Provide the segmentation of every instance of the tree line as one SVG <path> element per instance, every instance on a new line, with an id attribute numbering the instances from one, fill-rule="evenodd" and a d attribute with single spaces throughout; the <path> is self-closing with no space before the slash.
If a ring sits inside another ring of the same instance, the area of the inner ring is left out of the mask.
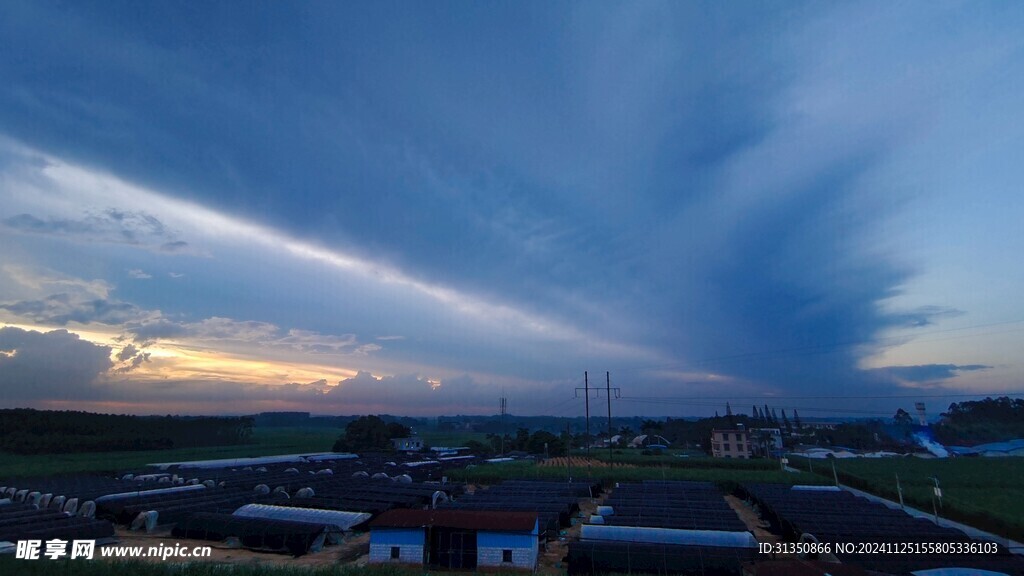
<path id="1" fill-rule="evenodd" d="M 410 428 L 398 422 L 387 422 L 379 416 L 373 415 L 359 417 L 346 425 L 344 434 L 339 437 L 334 444 L 332 450 L 336 452 L 347 452 L 369 450 L 391 450 L 391 439 L 408 438 L 413 433 Z"/>
<path id="2" fill-rule="evenodd" d="M 207 417 L 143 416 L 100 414 L 77 411 L 48 411 L 29 409 L 0 409 L 0 451 L 21 454 L 73 453 L 88 452 L 146 450 L 240 444 L 248 441 L 252 433 L 253 422 L 251 417 Z"/>
<path id="3" fill-rule="evenodd" d="M 1024 437 L 1024 399 L 1005 397 L 989 398 L 981 400 L 952 403 L 946 412 L 942 413 L 938 422 L 931 426 L 936 440 L 945 445 L 973 445 L 981 443 L 995 442 Z M 913 419 L 907 411 L 900 409 L 894 417 L 895 424 L 908 434 L 912 427 Z"/>

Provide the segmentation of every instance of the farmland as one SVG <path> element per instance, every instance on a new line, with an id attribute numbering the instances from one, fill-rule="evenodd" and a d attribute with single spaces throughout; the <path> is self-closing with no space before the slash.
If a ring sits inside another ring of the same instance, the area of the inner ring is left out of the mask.
<path id="1" fill-rule="evenodd" d="M 261 468 L 199 473 L 199 478 L 222 473 L 229 485 L 180 497 L 130 496 L 148 499 L 145 504 L 131 504 L 142 510 L 159 510 L 160 518 L 177 523 L 172 538 L 203 539 L 205 533 L 228 512 L 204 512 L 207 508 L 266 505 L 251 501 L 300 498 L 297 487 L 314 487 L 316 492 L 302 497 L 337 506 L 377 506 L 384 502 L 423 508 L 438 486 L 417 483 L 443 476 L 476 485 L 464 493 L 462 484 L 450 483 L 446 488 L 459 506 L 471 504 L 474 498 L 495 497 L 495 484 L 514 479 L 559 480 L 554 486 L 563 486 L 565 478 L 595 478 L 614 491 L 642 480 L 694 480 L 714 483 L 725 492 L 734 492 L 749 483 L 831 484 L 831 461 L 794 460 L 789 463 L 800 468 L 801 472 L 780 471 L 778 461 L 713 459 L 666 450 L 661 454 L 622 449 L 619 453 L 574 451 L 572 457 L 556 457 L 541 462 L 528 459 L 499 463 L 478 463 L 464 469 L 465 461 L 422 463 L 423 454 L 377 453 L 351 460 L 275 463 Z M 1015 502 L 996 499 L 1003 493 L 1019 498 L 1022 494 L 1011 483 L 1023 471 L 1016 459 L 924 460 L 910 458 L 883 460 L 836 460 L 843 482 L 891 497 L 884 492 L 887 478 L 899 471 L 909 501 L 924 509 L 930 501 L 929 476 L 938 475 L 946 492 L 945 514 L 990 531 L 1015 536 L 1013 523 L 1020 514 Z M 416 568 L 365 565 L 366 548 L 341 562 L 323 551 L 301 548 L 302 559 L 264 561 L 261 540 L 245 555 L 217 546 L 215 552 L 223 555 L 200 563 L 154 562 L 69 562 L 42 560 L 29 562 L 0 557 L 0 573 L 39 574 L 92 574 L 125 573 L 160 576 L 223 574 L 282 576 L 313 574 L 348 576 L 400 576 L 424 573 Z M 203 448 L 185 452 L 178 450 L 112 453 L 92 464 L 84 456 L 72 463 L 88 470 L 126 469 L 146 462 L 167 461 L 175 457 L 191 459 L 325 451 L 339 433 L 337 429 L 264 428 L 254 436 L 253 443 L 242 447 Z M 413 477 L 406 484 L 379 483 L 366 475 L 409 463 L 417 466 L 393 468 Z M 25 467 L 26 457 L 7 455 L 2 462 L 26 474 L 48 470 L 40 461 Z M 169 536 L 130 533 L 122 527 L 117 533 L 122 545 L 133 546 Z M 286 494 L 255 495 L 253 484 L 281 485 Z M 103 488 L 94 482 L 70 485 L 74 490 L 104 493 L 121 487 Z M 59 490 L 46 487 L 60 482 L 34 478 L 36 493 Z M 435 435 L 436 444 L 460 444 L 466 437 Z M 560 547 L 547 568 L 564 574 Z M 366 547 L 366 534 L 356 535 L 348 543 Z M 122 525 L 138 511 L 133 509 L 114 520 Z M 48 469 L 66 471 L 65 463 L 53 462 Z M 326 475 L 313 473 L 326 465 L 334 471 Z M 967 517 L 970 505 L 978 506 L 973 517 Z M 350 499 L 344 504 L 334 502 L 342 497 Z M 987 493 L 981 486 L 998 488 Z M 483 500 L 484 509 L 494 502 Z"/>
<path id="2" fill-rule="evenodd" d="M 780 466 L 777 460 L 755 459 L 732 459 L 714 458 L 704 455 L 694 456 L 671 450 L 660 453 L 652 453 L 644 454 L 645 451 L 635 449 L 617 450 L 611 454 L 606 450 L 596 449 L 591 451 L 591 458 L 606 462 L 622 463 L 640 466 L 648 466 L 692 469 L 697 468 L 708 468 L 732 470 L 763 470 L 768 471 L 779 470 Z"/>
<path id="3" fill-rule="evenodd" d="M 939 460 L 903 459 L 852 459 L 835 461 L 841 482 L 896 501 L 895 481 L 899 473 L 906 503 L 929 513 L 932 509 L 932 477 L 937 477 L 944 492 L 940 515 L 1018 540 L 1024 539 L 1024 490 L 1018 479 L 1024 476 L 1024 461 L 1016 458 L 998 459 L 984 458 Z M 710 481 L 725 485 L 734 482 L 830 483 L 833 479 L 830 462 L 792 458 L 791 465 L 805 472 L 799 474 L 779 472 L 775 460 L 726 460 L 697 456 L 682 457 L 673 451 L 647 455 L 638 450 L 618 450 L 611 454 L 604 450 L 592 450 L 589 467 L 582 450 L 576 452 L 569 468 L 563 457 L 541 464 L 525 461 L 448 471 L 450 479 L 490 485 L 511 478 L 561 479 L 571 472 L 573 477 L 593 476 L 609 482 L 653 479 Z M 150 462 L 259 456 L 275 454 L 328 451 L 341 430 L 329 428 L 261 428 L 257 427 L 249 443 L 242 445 L 83 454 L 23 455 L 0 453 L 0 476 L 9 477 L 86 472 L 111 472 L 139 467 Z M 420 432 L 429 445 L 462 445 L 471 440 L 484 440 L 483 433 L 424 431 Z"/>
<path id="4" fill-rule="evenodd" d="M 303 452 L 318 452 L 329 451 L 340 430 L 327 428 L 255 428 L 250 443 L 238 445 L 139 451 L 127 451 L 96 453 L 30 455 L 0 454 L 0 477 L 12 477 L 85 472 L 110 472 L 139 467 L 155 462 L 246 457 Z"/>
<path id="5" fill-rule="evenodd" d="M 1020 481 L 1024 474 L 1024 458 L 967 458 L 945 459 L 892 458 L 888 459 L 834 459 L 840 482 L 892 500 L 897 502 L 896 477 L 898 473 L 906 504 L 928 512 L 932 512 L 933 477 L 939 480 L 943 495 L 940 515 L 986 530 L 1018 540 L 1024 539 L 1024 488 Z M 793 458 L 790 465 L 806 471 L 810 464 L 821 477 L 832 478 L 831 462 Z"/>
<path id="6" fill-rule="evenodd" d="M 34 561 L 16 560 L 10 555 L 0 555 L 0 573 L 30 576 L 106 576 L 110 574 L 130 574 L 136 576 L 414 576 L 423 574 L 422 570 L 408 567 L 339 565 L 324 567 L 297 566 L 235 565 L 208 562 L 187 563 L 123 562 L 111 562 L 99 560 L 87 561 L 52 561 L 44 559 Z"/>
<path id="7" fill-rule="evenodd" d="M 571 469 L 572 476 L 581 478 L 591 476 L 602 479 L 605 483 L 641 481 L 647 479 L 707 481 L 719 483 L 742 482 L 779 482 L 791 484 L 826 484 L 828 479 L 807 473 L 784 472 L 776 469 L 768 470 L 745 470 L 741 469 L 700 467 L 636 466 L 611 468 L 606 465 L 595 465 L 591 467 L 575 467 Z M 527 461 L 519 461 L 450 471 L 446 473 L 451 479 L 479 484 L 491 484 L 515 478 L 544 479 L 548 480 L 565 479 L 570 470 L 565 467 L 544 466 Z"/>

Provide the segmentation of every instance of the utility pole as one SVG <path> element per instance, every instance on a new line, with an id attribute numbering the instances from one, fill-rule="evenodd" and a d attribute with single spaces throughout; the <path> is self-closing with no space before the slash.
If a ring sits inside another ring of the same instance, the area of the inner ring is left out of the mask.
<path id="1" fill-rule="evenodd" d="M 505 423 L 505 417 L 507 410 L 507 400 L 504 396 L 500 398 L 500 417 L 502 434 L 501 435 L 501 456 L 504 456 L 505 441 L 505 437 L 507 433 Z"/>
<path id="2" fill-rule="evenodd" d="M 566 449 L 567 477 L 568 481 L 571 485 L 572 480 L 571 471 L 571 454 L 572 440 L 571 427 L 568 422 L 566 425 L 566 434 L 567 438 L 566 445 Z"/>
<path id="3" fill-rule="evenodd" d="M 609 466 L 612 467 L 613 461 L 613 448 L 611 439 L 612 437 L 612 428 L 611 403 L 610 372 L 606 371 L 607 408 L 608 414 L 608 425 L 607 438 L 609 450 Z"/>
<path id="4" fill-rule="evenodd" d="M 900 504 L 901 509 L 904 509 L 904 499 L 899 477 L 898 472 L 895 473 L 896 481 L 896 486 L 899 498 Z"/>
<path id="5" fill-rule="evenodd" d="M 929 477 L 929 479 L 933 480 L 935 485 L 933 491 L 933 498 L 932 496 L 934 518 L 936 524 L 939 524 L 939 520 L 938 509 L 941 505 L 942 492 L 940 487 L 938 477 Z M 936 501 L 938 501 L 938 506 L 936 505 Z"/>
<path id="6" fill-rule="evenodd" d="M 613 434 L 612 425 L 611 402 L 613 390 L 616 398 L 621 398 L 621 389 L 617 387 L 613 389 L 610 385 L 610 372 L 606 372 L 606 392 L 607 400 L 608 422 L 609 465 L 613 464 L 613 447 L 611 439 Z"/>
<path id="7" fill-rule="evenodd" d="M 585 449 L 588 460 L 588 464 L 589 466 L 590 446 L 590 435 L 589 412 L 589 391 L 588 374 L 585 370 L 585 440 Z"/>
<path id="8" fill-rule="evenodd" d="M 586 370 L 584 374 L 585 378 L 585 385 L 583 388 L 575 387 L 575 393 L 577 398 L 580 390 L 584 390 L 585 400 L 585 436 L 584 440 L 586 452 L 586 456 L 589 462 L 590 452 L 590 434 L 589 411 L 589 388 L 588 373 Z"/>

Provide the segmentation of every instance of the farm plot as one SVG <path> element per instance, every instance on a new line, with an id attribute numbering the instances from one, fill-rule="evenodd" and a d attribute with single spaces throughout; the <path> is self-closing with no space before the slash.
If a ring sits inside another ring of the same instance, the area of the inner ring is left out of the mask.
<path id="1" fill-rule="evenodd" d="M 1024 474 L 1024 458 L 967 458 L 945 459 L 890 458 L 886 459 L 844 459 L 835 461 L 837 474 L 842 483 L 897 502 L 896 478 L 898 474 L 906 504 L 928 512 L 933 510 L 934 478 L 938 478 L 942 493 L 940 515 L 1019 541 L 1024 539 L 1024 487 L 1019 480 Z M 831 464 L 794 458 L 790 464 L 803 470 L 811 469 L 827 477 L 832 477 Z"/>
<path id="2" fill-rule="evenodd" d="M 958 530 L 937 525 L 927 519 L 915 518 L 898 509 L 892 509 L 835 487 L 814 488 L 752 483 L 743 485 L 742 493 L 761 510 L 763 518 L 768 521 L 791 542 L 813 537 L 812 541 L 834 547 L 830 550 L 841 562 L 859 565 L 867 570 L 893 574 L 907 574 L 918 571 L 953 567 L 970 568 L 1008 574 L 1024 574 L 1024 560 L 1008 551 L 1005 547 L 974 540 Z M 909 549 L 918 550 L 912 553 L 892 553 L 885 551 Z M 971 546 L 985 553 L 971 552 Z M 861 548 L 858 544 L 869 544 L 868 548 Z"/>
<path id="3" fill-rule="evenodd" d="M 568 544 L 568 574 L 619 573 L 696 574 L 730 576 L 739 575 L 742 563 L 754 560 L 758 554 L 754 538 L 732 508 L 725 501 L 719 488 L 708 482 L 651 481 L 617 485 L 604 503 L 581 529 L 581 541 Z"/>

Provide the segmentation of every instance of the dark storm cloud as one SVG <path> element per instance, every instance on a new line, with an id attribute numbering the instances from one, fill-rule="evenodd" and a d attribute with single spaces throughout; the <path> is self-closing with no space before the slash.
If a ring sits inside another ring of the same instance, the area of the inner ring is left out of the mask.
<path id="1" fill-rule="evenodd" d="M 883 311 L 878 303 L 896 293 L 898 286 L 910 276 L 911 270 L 887 259 L 870 257 L 860 242 L 876 217 L 867 207 L 851 204 L 848 196 L 860 177 L 876 163 L 876 151 L 841 158 L 808 158 L 805 177 L 782 189 L 760 189 L 752 183 L 753 198 L 707 222 L 694 223 L 707 240 L 709 249 L 696 252 L 696 245 L 677 243 L 678 263 L 667 266 L 660 280 L 665 287 L 675 284 L 682 287 L 671 301 L 672 316 L 679 319 L 676 336 L 690 353 L 691 365 L 704 370 L 803 393 L 820 386 L 823 379 L 838 389 L 868 385 L 855 365 L 865 351 L 859 346 L 872 341 L 882 330 L 905 322 Z"/>
<path id="2" fill-rule="evenodd" d="M 132 338 L 136 343 L 140 343 L 144 346 L 154 341 L 164 339 L 173 339 L 183 337 L 189 334 L 189 330 L 183 323 L 161 318 L 157 318 L 143 322 L 130 322 L 125 324 L 126 336 Z"/>
<path id="3" fill-rule="evenodd" d="M 966 312 L 952 308 L 937 306 L 923 306 L 911 311 L 892 315 L 894 323 L 915 328 L 929 326 L 935 324 L 938 320 L 962 316 Z"/>
<path id="4" fill-rule="evenodd" d="M 125 357 L 124 350 L 118 355 L 118 359 L 122 364 L 113 369 L 113 373 L 118 374 L 126 374 L 140 367 L 144 364 L 150 362 L 151 352 L 135 351 L 131 354 Z"/>
<path id="5" fill-rule="evenodd" d="M 586 364 L 643 373 L 648 356 L 606 366 L 607 354 L 589 349 L 586 334 L 609 334 L 689 371 L 774 391 L 892 389 L 901 373 L 860 370 L 861 361 L 893 342 L 878 339 L 889 330 L 926 327 L 966 312 L 924 302 L 901 311 L 887 307 L 920 272 L 890 244 L 890 219 L 918 181 L 882 177 L 952 117 L 974 118 L 991 100 L 954 90 L 964 83 L 1015 96 L 1020 90 L 1001 82 L 1020 48 L 1019 20 L 988 5 L 975 9 L 821 4 L 668 3 L 459 5 L 460 17 L 421 4 L 397 12 L 382 4 L 265 5 L 250 11 L 214 2 L 195 12 L 170 3 L 139 10 L 127 4 L 84 5 L 6 2 L 0 10 L 0 122 L 8 136 L 53 154 L 368 260 L 392 264 L 410 278 L 526 311 L 576 329 L 572 351 L 541 339 L 477 353 L 478 337 L 453 316 L 414 331 L 417 318 L 393 318 L 387 327 L 371 326 L 394 309 L 382 303 L 362 334 L 402 334 L 403 361 L 523 375 L 523 366 L 543 366 L 536 378 L 554 382 Z M 180 336 L 266 342 L 300 351 L 375 350 L 346 335 L 278 330 L 277 325 L 217 320 L 213 302 L 222 287 L 243 274 L 230 262 L 213 271 L 188 269 L 189 279 L 219 287 L 189 293 L 203 301 L 178 303 L 189 322 L 162 317 L 127 320 L 126 330 L 137 343 Z M 77 219 L 24 212 L 3 219 L 5 231 L 143 246 L 158 252 L 187 253 L 195 249 L 146 212 L 112 210 Z M 260 263 L 244 290 L 290 296 L 276 313 L 297 318 L 299 327 L 336 322 L 304 295 L 325 282 L 304 282 L 304 271 L 274 277 Z M 114 321 L 132 316 L 115 301 L 60 302 L 26 297 L 4 309 L 40 321 Z M 235 298 L 234 292 L 217 303 L 254 312 L 222 316 L 265 319 L 265 298 Z M 682 386 L 679 380 L 653 378 L 634 383 L 634 392 L 657 394 Z M 945 143 L 938 157 L 961 157 L 960 137 Z M 362 377 L 350 390 L 387 389 Z M 188 316 L 186 308 L 205 305 L 204 314 Z M 923 172 L 911 162 L 902 171 Z"/>
<path id="6" fill-rule="evenodd" d="M 891 377 L 897 380 L 914 383 L 936 382 L 953 378 L 966 371 L 978 371 L 991 369 L 993 366 L 981 365 L 928 364 L 926 365 L 902 366 L 891 366 L 875 369 L 873 372 Z"/>
<path id="7" fill-rule="evenodd" d="M 140 351 L 132 344 L 127 344 L 116 356 L 118 361 L 126 361 L 130 359 L 136 355 Z"/>
<path id="8" fill-rule="evenodd" d="M 70 399 L 87 397 L 93 400 L 97 393 L 94 384 L 97 378 L 114 366 L 110 358 L 111 347 L 94 344 L 64 330 L 57 330 L 45 333 L 12 327 L 0 328 L 0 403 L 7 405 L 23 405 L 26 400 L 49 400 Z"/>
<path id="9" fill-rule="evenodd" d="M 193 410 L 203 410 L 202 403 L 217 405 L 230 402 L 232 412 L 264 409 L 268 406 L 309 410 L 315 413 L 396 413 L 427 415 L 463 410 L 469 413 L 487 412 L 494 406 L 494 398 L 489 384 L 465 375 L 433 381 L 416 374 L 376 377 L 367 372 L 360 372 L 355 376 L 330 385 L 325 379 L 306 384 L 256 385 L 239 382 L 224 382 L 212 387 L 209 382 L 186 380 L 144 381 L 131 385 L 133 389 L 146 388 L 149 398 L 172 403 L 183 403 Z M 119 397 L 126 381 L 107 389 L 111 397 Z M 519 410 L 527 411 L 538 410 L 539 406 L 525 403 L 519 404 Z M 552 397 L 543 389 L 532 390 L 540 398 L 548 400 Z"/>

